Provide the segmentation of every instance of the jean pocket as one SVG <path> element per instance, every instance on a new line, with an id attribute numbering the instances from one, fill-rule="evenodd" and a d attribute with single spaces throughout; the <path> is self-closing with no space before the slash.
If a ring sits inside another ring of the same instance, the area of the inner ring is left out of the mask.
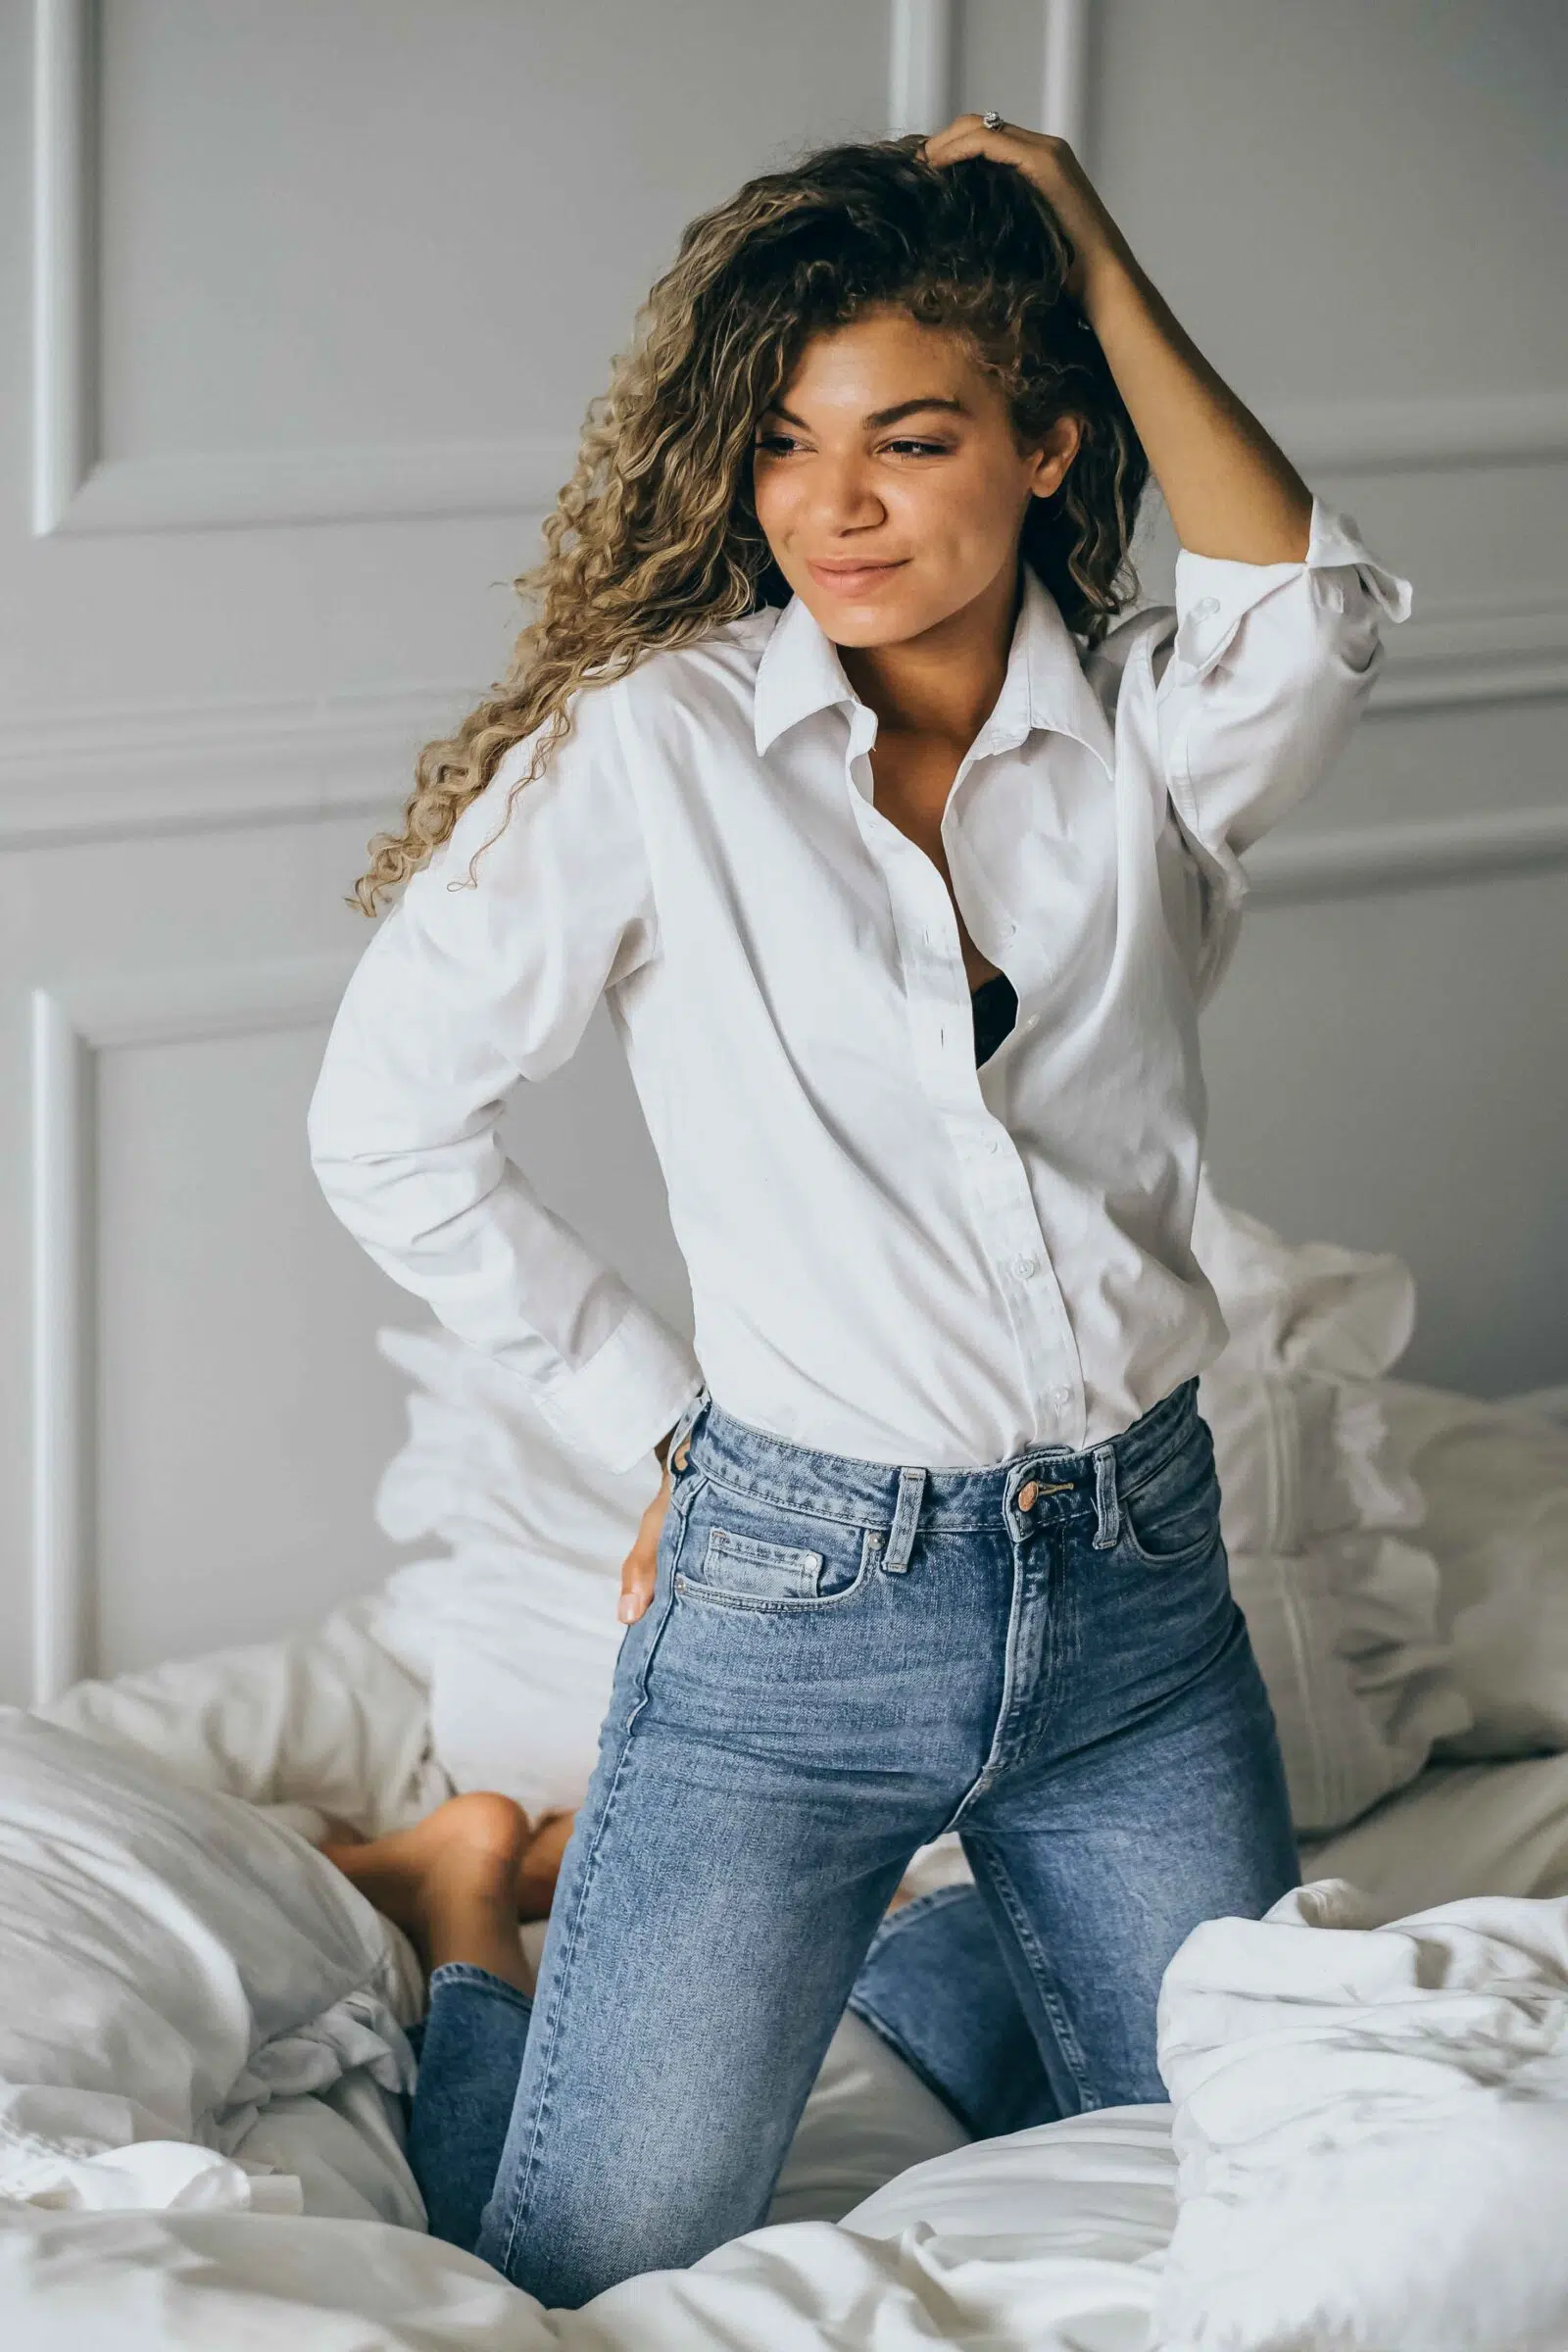
<path id="1" fill-rule="evenodd" d="M 1198 1566 L 1214 1554 L 1221 1544 L 1221 1495 L 1208 1425 L 1198 1417 L 1191 1432 L 1152 1473 L 1118 1492 L 1122 1544 L 1141 1564 L 1163 1573 Z"/>
<path id="2" fill-rule="evenodd" d="M 795 1610 L 823 1607 L 850 1597 L 864 1583 L 882 1540 L 875 1530 L 814 1514 L 796 1512 L 718 1485 L 710 1478 L 694 1500 L 674 1586 L 688 1598 L 729 1607 Z"/>

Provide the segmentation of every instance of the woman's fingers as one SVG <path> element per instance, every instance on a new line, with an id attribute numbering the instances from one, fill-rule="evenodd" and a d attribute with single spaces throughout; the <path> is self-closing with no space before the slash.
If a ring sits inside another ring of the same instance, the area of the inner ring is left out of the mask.
<path id="1" fill-rule="evenodd" d="M 641 1617 L 652 1599 L 656 1578 L 656 1564 L 653 1554 L 639 1542 L 623 1565 L 621 1577 L 621 1591 L 617 1613 L 620 1622 L 629 1625 Z"/>
<path id="2" fill-rule="evenodd" d="M 633 1624 L 645 1612 L 652 1599 L 656 1581 L 659 1541 L 670 1489 L 668 1469 L 662 1471 L 659 1491 L 643 1514 L 638 1535 L 622 1566 L 617 1616 L 621 1624 Z"/>
<path id="3" fill-rule="evenodd" d="M 973 156 L 987 156 L 1019 169 L 1046 195 L 1076 255 L 1067 282 L 1069 292 L 1081 300 L 1085 289 L 1088 270 L 1101 255 L 1122 249 L 1120 234 L 1067 140 L 1007 122 L 995 129 L 986 127 L 979 114 L 965 113 L 923 140 L 922 159 L 940 168 Z"/>
<path id="4" fill-rule="evenodd" d="M 948 163 L 978 154 L 1011 162 L 1054 160 L 1071 152 L 1063 139 L 1008 122 L 994 129 L 987 127 L 979 114 L 971 113 L 956 117 L 952 122 L 926 136 L 921 151 L 928 162 Z"/>

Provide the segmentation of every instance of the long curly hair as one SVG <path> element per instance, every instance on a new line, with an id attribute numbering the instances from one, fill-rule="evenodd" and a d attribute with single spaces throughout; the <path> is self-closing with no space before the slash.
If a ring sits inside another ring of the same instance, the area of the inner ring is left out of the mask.
<path id="1" fill-rule="evenodd" d="M 972 359 L 1003 390 L 1019 451 L 1038 446 L 1047 426 L 1067 412 L 1080 418 L 1081 443 L 1060 489 L 1029 505 L 1020 547 L 1085 647 L 1095 646 L 1138 588 L 1129 548 L 1150 466 L 1099 342 L 1065 285 L 1075 253 L 1047 199 L 1016 168 L 983 156 L 931 166 L 913 133 L 891 140 L 828 146 L 753 180 L 685 227 L 674 262 L 637 312 L 631 348 L 613 360 L 609 390 L 589 403 L 574 471 L 543 524 L 546 558 L 513 584 L 538 614 L 519 634 L 506 674 L 450 736 L 422 749 L 400 833 L 374 837 L 368 866 L 347 903 L 373 916 L 381 899 L 426 862 L 515 743 L 539 730 L 529 762 L 506 802 L 536 777 L 571 724 L 571 697 L 592 680 L 612 681 L 654 651 L 690 644 L 744 613 L 791 598 L 757 518 L 750 463 L 758 421 L 790 381 L 808 338 L 887 304 L 961 336 Z"/>

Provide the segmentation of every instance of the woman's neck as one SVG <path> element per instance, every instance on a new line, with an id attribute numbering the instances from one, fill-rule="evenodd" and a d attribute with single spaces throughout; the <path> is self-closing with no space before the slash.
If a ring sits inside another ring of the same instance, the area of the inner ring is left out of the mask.
<path id="1" fill-rule="evenodd" d="M 970 604 L 919 635 L 887 645 L 838 647 L 841 662 L 856 693 L 878 716 L 880 736 L 904 738 L 951 748 L 956 761 L 965 753 L 995 707 L 1003 686 L 1021 598 L 1021 582 L 1016 563 Z"/>

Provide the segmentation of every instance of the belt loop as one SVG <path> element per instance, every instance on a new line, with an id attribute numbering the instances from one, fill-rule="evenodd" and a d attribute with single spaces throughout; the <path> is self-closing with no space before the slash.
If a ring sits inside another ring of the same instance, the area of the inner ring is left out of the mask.
<path id="1" fill-rule="evenodd" d="M 882 1567 L 888 1573 L 903 1574 L 907 1569 L 921 1505 L 927 1470 L 917 1466 L 901 1468 L 896 1508 Z"/>
<path id="2" fill-rule="evenodd" d="M 1120 1534 L 1120 1510 L 1113 1444 L 1107 1440 L 1093 1449 L 1096 1471 L 1096 1501 L 1097 1523 L 1093 1544 L 1094 1548 L 1111 1548 L 1118 1543 Z"/>
<path id="3" fill-rule="evenodd" d="M 670 1465 L 710 1397 L 710 1393 L 706 1383 L 684 1408 L 672 1431 L 665 1457 L 666 1465 Z"/>

